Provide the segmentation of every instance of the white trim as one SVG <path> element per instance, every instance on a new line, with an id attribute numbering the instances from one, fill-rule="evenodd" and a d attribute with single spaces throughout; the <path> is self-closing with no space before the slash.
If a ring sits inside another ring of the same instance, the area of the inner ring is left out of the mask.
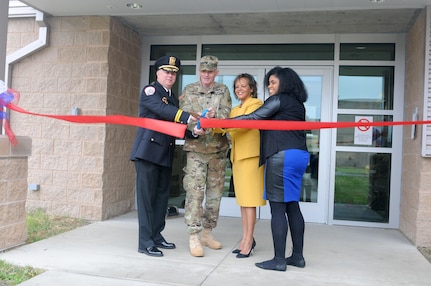
<path id="1" fill-rule="evenodd" d="M 429 81 L 431 80 L 430 75 L 430 66 L 431 32 L 431 6 L 427 6 L 426 9 L 425 39 L 425 43 L 424 66 L 424 79 L 423 102 L 423 120 L 430 120 L 429 108 L 430 108 L 429 100 L 431 96 L 429 94 L 430 85 Z M 426 157 L 431 157 L 431 146 L 428 152 L 428 142 L 431 138 L 431 134 L 428 130 L 429 125 L 422 125 L 422 137 L 421 152 L 421 156 Z"/>

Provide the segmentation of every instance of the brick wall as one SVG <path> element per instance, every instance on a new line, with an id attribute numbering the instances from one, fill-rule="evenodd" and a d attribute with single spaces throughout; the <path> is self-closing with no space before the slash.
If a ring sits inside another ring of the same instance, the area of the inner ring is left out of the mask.
<path id="1" fill-rule="evenodd" d="M 31 152 L 31 139 L 23 137 L 17 137 L 19 144 L 16 146 L 11 146 L 8 137 L 0 134 L 0 225 L 0 251 L 6 249 L 25 243 L 27 237 L 26 216 L 25 206 L 27 193 L 27 157 Z"/>
<path id="2" fill-rule="evenodd" d="M 400 229 L 416 246 L 431 246 L 431 158 L 427 158 L 421 157 L 421 143 L 422 125 L 417 125 L 416 138 L 411 140 L 411 127 L 405 127 L 403 135 L 403 159 L 402 190 L 400 224 Z M 415 107 L 418 107 L 420 116 L 422 117 L 424 88 L 425 35 L 426 19 L 426 9 L 419 16 L 407 35 L 406 68 L 405 97 L 405 119 L 410 120 Z"/>
<path id="3" fill-rule="evenodd" d="M 106 111 L 107 115 L 118 114 L 133 116 L 138 116 L 138 107 L 140 88 L 140 80 L 141 74 L 140 69 L 141 63 L 140 54 L 141 46 L 140 39 L 137 34 L 116 20 L 111 20 L 110 48 L 108 54 L 109 64 L 109 69 L 107 85 L 107 101 Z M 118 214 L 120 210 L 123 213 L 133 208 L 135 203 L 135 193 L 134 189 L 135 181 L 135 171 L 134 166 L 129 160 L 130 152 L 136 133 L 136 127 L 130 127 L 121 125 L 108 125 L 106 128 L 106 135 L 104 156 L 105 170 L 103 175 L 104 189 L 104 204 L 105 210 L 104 217 L 111 217 Z"/>
<path id="4" fill-rule="evenodd" d="M 140 52 L 140 39 L 138 34 L 122 24 L 118 19 L 110 17 L 53 17 L 48 19 L 49 31 L 49 46 L 25 58 L 13 66 L 10 86 L 21 93 L 20 106 L 33 112 L 52 114 L 71 114 L 73 108 L 78 107 L 83 115 L 104 115 L 117 114 L 136 116 L 139 94 Z M 11 113 L 11 126 L 16 134 L 28 136 L 33 139 L 33 152 L 28 161 L 28 183 L 40 184 L 40 191 L 29 193 L 27 199 L 27 209 L 43 208 L 50 214 L 77 217 L 92 220 L 102 220 L 130 211 L 134 205 L 134 168 L 127 158 L 136 132 L 134 127 L 99 124 L 79 124 L 15 113 Z M 16 45 L 22 45 L 26 42 L 21 38 L 32 37 L 31 19 L 13 19 L 9 19 L 10 32 L 15 40 L 8 42 L 8 51 L 17 50 Z M 34 22 L 33 33 L 37 31 Z"/>

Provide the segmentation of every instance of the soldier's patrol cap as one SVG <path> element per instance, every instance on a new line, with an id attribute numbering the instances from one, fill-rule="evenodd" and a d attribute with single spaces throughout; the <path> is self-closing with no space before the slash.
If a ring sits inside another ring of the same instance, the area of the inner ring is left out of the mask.
<path id="1" fill-rule="evenodd" d="M 216 56 L 208 55 L 207 56 L 203 56 L 200 61 L 200 71 L 212 71 L 217 69 L 218 63 L 218 59 Z"/>
<path id="2" fill-rule="evenodd" d="M 174 72 L 178 72 L 180 68 L 181 64 L 180 60 L 177 57 L 173 56 L 163 56 L 156 60 L 155 65 L 154 64 L 156 71 L 160 69 L 167 71 Z"/>

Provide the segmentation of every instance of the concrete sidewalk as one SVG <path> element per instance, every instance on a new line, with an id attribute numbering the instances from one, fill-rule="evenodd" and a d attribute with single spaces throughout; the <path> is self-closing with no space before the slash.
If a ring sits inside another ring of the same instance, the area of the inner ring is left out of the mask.
<path id="1" fill-rule="evenodd" d="M 256 226 L 255 238 L 257 243 L 254 253 L 250 258 L 238 259 L 230 252 L 238 245 L 241 235 L 241 218 L 221 217 L 214 234 L 223 244 L 223 250 L 212 250 L 205 247 L 205 258 L 194 258 L 188 252 L 188 237 L 182 216 L 168 218 L 164 236 L 170 242 L 174 242 L 178 247 L 174 250 L 164 250 L 165 257 L 150 257 L 137 252 L 137 212 L 130 213 L 104 222 L 96 222 L 60 235 L 31 244 L 22 246 L 0 254 L 0 259 L 19 265 L 28 265 L 48 270 L 42 274 L 21 284 L 25 286 L 42 285 L 46 286 L 57 285 L 65 286 L 84 285 L 104 286 L 123 285 L 127 286 L 144 285 L 202 285 L 206 286 L 251 285 L 345 285 L 377 285 L 381 286 L 414 285 L 431 285 L 431 265 L 409 241 L 397 230 L 306 224 L 304 255 L 307 265 L 304 269 L 288 266 L 286 272 L 269 271 L 257 268 L 254 263 L 273 258 L 272 240 L 269 220 L 260 220 Z"/>

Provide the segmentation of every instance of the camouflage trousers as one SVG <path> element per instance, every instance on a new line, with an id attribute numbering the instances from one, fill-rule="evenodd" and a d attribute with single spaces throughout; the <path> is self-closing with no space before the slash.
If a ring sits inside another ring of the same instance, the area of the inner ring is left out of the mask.
<path id="1" fill-rule="evenodd" d="M 209 228 L 211 229 L 216 227 L 219 214 L 220 202 L 224 190 L 226 159 L 226 151 L 222 151 L 215 153 L 207 154 L 192 152 L 187 152 L 187 166 L 184 168 L 185 174 L 183 181 L 183 187 L 186 192 L 185 207 L 185 222 L 188 228 L 190 234 L 201 232 L 203 228 Z M 205 206 L 202 205 L 205 198 Z"/>

